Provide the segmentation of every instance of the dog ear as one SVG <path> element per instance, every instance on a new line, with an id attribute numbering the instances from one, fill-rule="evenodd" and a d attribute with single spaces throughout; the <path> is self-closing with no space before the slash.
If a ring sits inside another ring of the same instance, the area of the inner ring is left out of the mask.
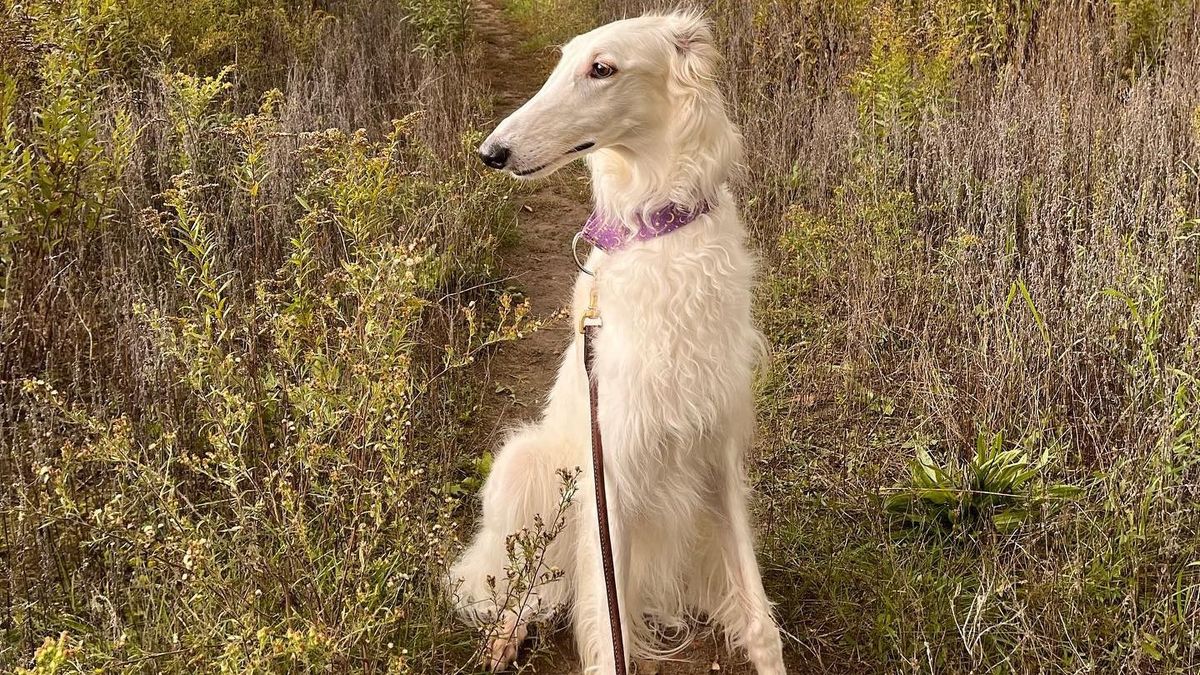
<path id="1" fill-rule="evenodd" d="M 671 37 L 677 56 L 675 74 L 677 80 L 680 85 L 698 90 L 712 87 L 719 67 L 719 56 L 710 22 L 699 11 L 681 11 L 671 15 Z"/>
<path id="2" fill-rule="evenodd" d="M 673 40 L 677 51 L 681 56 L 687 56 L 714 49 L 714 39 L 710 22 L 700 12 L 688 10 L 676 13 L 673 18 L 675 19 Z"/>

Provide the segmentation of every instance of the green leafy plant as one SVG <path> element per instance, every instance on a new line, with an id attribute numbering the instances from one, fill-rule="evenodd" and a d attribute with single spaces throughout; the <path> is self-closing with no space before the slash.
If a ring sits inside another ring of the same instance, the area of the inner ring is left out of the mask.
<path id="1" fill-rule="evenodd" d="M 913 25 L 918 19 L 887 4 L 876 9 L 872 17 L 872 41 L 870 55 L 864 67 L 853 76 L 849 89 L 858 101 L 860 125 L 864 131 L 881 136 L 900 130 L 907 131 L 917 124 L 926 108 L 940 102 L 945 97 L 948 73 L 952 65 L 952 45 L 948 42 L 925 45 L 914 40 Z"/>
<path id="2" fill-rule="evenodd" d="M 1123 72 L 1130 79 L 1159 63 L 1164 53 L 1169 23 L 1178 12 L 1186 7 L 1184 0 L 1113 0 L 1116 22 L 1116 45 L 1122 60 Z"/>
<path id="3" fill-rule="evenodd" d="M 435 53 L 462 45 L 469 33 L 470 2 L 466 0 L 402 0 L 401 3 L 408 19 L 419 32 L 420 40 L 415 50 L 426 53 Z"/>
<path id="4" fill-rule="evenodd" d="M 974 454 L 968 462 L 944 466 L 935 461 L 926 446 L 918 446 L 916 459 L 911 463 L 908 483 L 895 489 L 884 501 L 885 510 L 902 517 L 908 524 L 944 534 L 955 533 L 974 534 L 989 526 L 1001 532 L 1011 532 L 1058 502 L 1078 495 L 1081 490 L 1066 483 L 1047 484 L 1042 474 L 1050 460 L 1048 447 L 1036 461 L 1030 459 L 1028 448 L 1020 446 L 1005 448 L 1003 433 L 989 434 L 982 431 L 977 437 Z"/>
<path id="5" fill-rule="evenodd" d="M 67 662 L 72 650 L 69 635 L 65 631 L 56 639 L 47 636 L 42 644 L 36 651 L 34 657 L 34 665 L 32 669 L 16 668 L 16 675 L 55 675 L 61 671 Z"/>

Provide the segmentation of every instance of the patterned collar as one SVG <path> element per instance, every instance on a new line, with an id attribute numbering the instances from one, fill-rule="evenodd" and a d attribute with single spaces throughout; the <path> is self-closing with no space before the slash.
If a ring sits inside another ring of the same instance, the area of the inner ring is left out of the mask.
<path id="1" fill-rule="evenodd" d="M 633 233 L 619 221 L 608 220 L 595 211 L 589 217 L 581 231 L 582 238 L 601 250 L 608 252 L 622 248 L 631 241 L 646 241 L 670 233 L 687 225 L 711 210 L 710 204 L 703 203 L 693 210 L 685 210 L 677 204 L 671 203 L 653 212 L 647 220 L 639 217 L 637 230 Z"/>

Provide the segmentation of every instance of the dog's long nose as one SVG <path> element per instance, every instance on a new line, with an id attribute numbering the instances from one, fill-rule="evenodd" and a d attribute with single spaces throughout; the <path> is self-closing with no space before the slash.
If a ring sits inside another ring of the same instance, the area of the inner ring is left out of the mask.
<path id="1" fill-rule="evenodd" d="M 481 148 L 478 154 L 483 163 L 488 166 L 495 169 L 503 169 L 506 165 L 510 156 L 510 148 L 497 144 Z"/>

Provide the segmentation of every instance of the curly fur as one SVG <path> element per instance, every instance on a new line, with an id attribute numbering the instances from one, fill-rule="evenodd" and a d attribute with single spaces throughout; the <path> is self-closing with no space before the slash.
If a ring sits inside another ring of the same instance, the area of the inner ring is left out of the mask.
<path id="1" fill-rule="evenodd" d="M 755 558 L 742 461 L 754 429 L 752 371 L 762 357 L 762 339 L 750 321 L 754 260 L 744 247 L 745 231 L 726 181 L 740 159 L 741 143 L 715 81 L 718 59 L 708 23 L 696 13 L 676 12 L 619 21 L 573 39 L 564 49 L 561 61 L 537 95 L 498 126 L 480 152 L 502 145 L 512 153 L 505 169 L 531 178 L 546 175 L 586 153 L 597 209 L 627 224 L 670 201 L 688 207 L 707 202 L 714 208 L 682 230 L 607 254 L 593 250 L 587 265 L 594 270 L 603 325 L 596 346 L 596 363 L 622 615 L 631 656 L 663 655 L 663 627 L 687 628 L 689 618 L 704 616 L 723 626 L 732 644 L 744 648 L 760 674 L 784 674 L 780 638 Z M 512 434 L 499 452 L 482 492 L 483 514 L 478 534 L 451 572 L 459 606 L 472 618 L 492 595 L 488 577 L 503 585 L 507 535 L 533 524 L 535 513 L 551 519 L 559 500 L 558 468 L 590 467 L 589 404 L 579 336 L 567 348 L 541 420 Z M 547 552 L 547 563 L 564 570 L 564 577 L 541 587 L 507 622 L 521 625 L 560 607 L 568 608 L 586 673 L 614 673 L 590 476 L 586 472 L 565 530 Z M 572 297 L 575 322 L 587 306 L 592 278 L 580 275 Z M 617 74 L 601 81 L 587 75 L 596 59 L 615 66 Z"/>

